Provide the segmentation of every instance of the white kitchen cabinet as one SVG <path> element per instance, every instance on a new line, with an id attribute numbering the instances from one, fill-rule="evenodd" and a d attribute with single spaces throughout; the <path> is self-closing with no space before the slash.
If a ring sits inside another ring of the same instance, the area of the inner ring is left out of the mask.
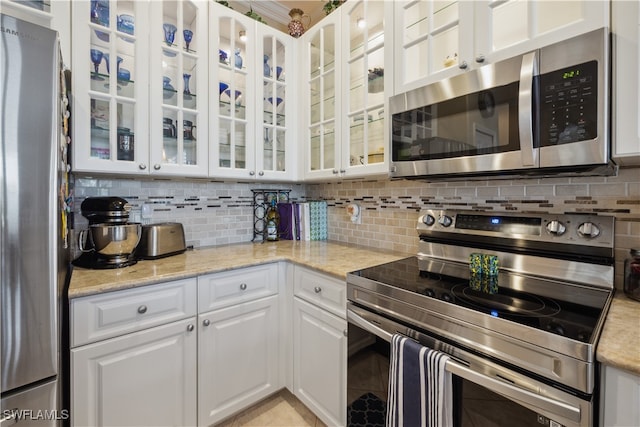
<path id="1" fill-rule="evenodd" d="M 601 420 L 600 424 L 604 427 L 619 427 L 640 426 L 640 377 L 625 371 L 605 365 L 602 370 L 601 387 Z"/>
<path id="2" fill-rule="evenodd" d="M 613 1 L 612 8 L 613 55 L 612 104 L 613 108 L 612 119 L 613 157 L 616 163 L 623 166 L 640 165 L 640 110 L 638 104 L 640 96 L 640 4 L 636 1 Z"/>
<path id="3" fill-rule="evenodd" d="M 72 1 L 73 38 L 72 42 L 73 96 L 72 108 L 73 126 L 73 169 L 78 172 L 149 174 L 149 55 L 149 2 L 133 1 Z M 123 19 L 133 20 L 133 24 L 124 24 Z"/>
<path id="4" fill-rule="evenodd" d="M 187 426 L 196 424 L 196 364 L 197 342 L 195 326 L 196 319 L 194 317 L 71 349 L 72 372 L 71 377 L 71 404 L 72 426 Z"/>
<path id="5" fill-rule="evenodd" d="M 392 30 L 393 2 L 380 2 L 355 1 L 345 4 L 307 32 L 302 39 L 302 49 L 307 60 L 301 76 L 308 107 L 305 130 L 307 143 L 305 169 L 305 180 L 324 179 L 334 177 L 349 178 L 388 174 L 388 121 L 384 119 L 385 103 L 392 90 L 393 83 Z"/>
<path id="6" fill-rule="evenodd" d="M 294 296 L 293 309 L 293 344 L 294 394 L 326 424 L 332 426 L 341 426 L 346 425 L 346 401 L 347 321 L 301 299 Z"/>
<path id="7" fill-rule="evenodd" d="M 407 1 L 395 2 L 395 47 L 397 68 L 394 93 L 398 94 L 488 63 L 494 62 L 609 25 L 609 1 L 602 0 L 550 1 L 506 0 L 450 1 Z"/>
<path id="8" fill-rule="evenodd" d="M 383 175 L 388 173 L 388 156 L 389 120 L 385 120 L 386 101 L 392 93 L 394 68 L 393 63 L 393 2 L 360 1 L 347 3 L 340 8 L 342 17 L 341 32 L 344 38 L 342 44 L 346 49 L 341 50 L 342 80 L 349 85 L 343 90 L 341 99 L 343 111 L 341 129 L 342 149 L 340 172 L 346 177 L 352 177 L 378 174 Z"/>
<path id="9" fill-rule="evenodd" d="M 182 176 L 208 176 L 208 81 L 208 4 L 205 0 L 190 1 L 154 3 L 150 10 L 151 19 L 149 39 L 150 73 L 149 77 L 150 91 L 150 174 Z"/>
<path id="10" fill-rule="evenodd" d="M 92 172 L 186 176 L 208 176 L 208 131 L 207 127 L 208 107 L 208 9 L 205 0 L 155 3 L 136 1 L 100 1 L 76 1 L 72 5 L 74 29 L 73 48 L 74 137 L 73 168 L 79 172 Z M 192 31 L 192 38 L 188 49 L 184 31 Z M 204 128 L 198 137 L 198 127 Z"/>
<path id="11" fill-rule="evenodd" d="M 132 426 L 136 425 L 181 426 L 196 424 L 197 382 L 196 279 L 192 278 L 72 299 L 70 307 L 71 347 L 71 408 L 72 424 L 78 426 Z"/>
<path id="12" fill-rule="evenodd" d="M 295 149 L 295 92 L 292 88 L 296 73 L 294 69 L 293 54 L 295 39 L 215 2 L 210 4 L 210 66 L 210 143 L 210 176 L 257 180 L 293 180 L 297 178 L 297 161 Z"/>
<path id="13" fill-rule="evenodd" d="M 279 299 L 280 282 L 279 263 L 270 263 L 244 268 L 205 275 L 198 277 L 199 333 L 198 364 L 198 425 L 205 426 L 216 423 L 256 402 L 281 388 L 283 384 L 280 360 L 281 354 Z"/>
<path id="14" fill-rule="evenodd" d="M 66 67 L 71 64 L 71 28 L 70 21 L 71 17 L 70 13 L 71 0 L 65 0 L 23 1 L 9 0 L 3 1 L 0 5 L 0 12 L 30 22 L 58 31 L 60 35 L 60 41 L 63 60 Z"/>
<path id="15" fill-rule="evenodd" d="M 198 425 L 207 426 L 216 423 L 233 414 L 248 407 L 282 387 L 278 359 L 280 355 L 279 323 L 278 318 L 278 295 L 242 303 L 199 315 L 198 382 Z"/>
<path id="16" fill-rule="evenodd" d="M 293 275 L 293 370 L 293 393 L 329 426 L 346 425 L 346 366 L 347 360 L 346 283 L 317 271 L 295 265 Z"/>
<path id="17" fill-rule="evenodd" d="M 303 108 L 305 114 L 304 129 L 305 150 L 304 151 L 305 179 L 330 178 L 339 174 L 340 156 L 340 140 L 337 136 L 339 129 L 338 119 L 341 115 L 341 86 L 340 75 L 337 61 L 340 45 L 340 14 L 336 11 L 326 17 L 319 23 L 310 28 L 300 39 L 304 60 L 299 69 L 301 91 L 307 104 Z"/>

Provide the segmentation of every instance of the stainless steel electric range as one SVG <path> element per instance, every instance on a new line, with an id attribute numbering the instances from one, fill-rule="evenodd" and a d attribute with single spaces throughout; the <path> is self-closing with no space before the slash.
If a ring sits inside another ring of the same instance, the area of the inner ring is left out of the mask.
<path id="1" fill-rule="evenodd" d="M 614 290 L 614 217 L 593 214 L 527 214 L 429 210 L 422 213 L 418 220 L 419 250 L 417 256 L 353 272 L 348 274 L 349 368 L 349 388 L 359 390 L 350 381 L 357 376 L 352 370 L 364 365 L 362 355 L 375 353 L 379 364 L 384 365 L 389 341 L 393 333 L 401 333 L 452 356 L 447 368 L 454 376 L 454 420 L 458 426 L 590 426 L 598 424 L 598 366 L 595 355 L 597 343 Z M 473 265 L 477 258 L 492 261 L 492 276 L 478 276 Z M 374 391 L 383 406 L 386 397 L 384 390 Z"/>

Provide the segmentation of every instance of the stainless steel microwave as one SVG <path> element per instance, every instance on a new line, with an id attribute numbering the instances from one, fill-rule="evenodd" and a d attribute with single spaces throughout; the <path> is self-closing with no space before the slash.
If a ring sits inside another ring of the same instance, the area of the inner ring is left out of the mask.
<path id="1" fill-rule="evenodd" d="M 616 167 L 610 159 L 610 37 L 607 27 L 512 58 L 487 65 L 390 98 L 391 128 L 391 150 L 390 177 L 421 178 L 488 176 L 583 174 L 606 175 L 616 174 Z"/>

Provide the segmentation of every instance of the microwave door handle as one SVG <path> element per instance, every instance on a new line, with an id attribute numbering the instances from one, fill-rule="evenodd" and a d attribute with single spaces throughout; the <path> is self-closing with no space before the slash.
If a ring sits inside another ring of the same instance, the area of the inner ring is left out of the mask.
<path id="1" fill-rule="evenodd" d="M 519 102 L 518 106 L 519 112 L 519 130 L 522 165 L 530 167 L 536 166 L 534 155 L 533 138 L 533 82 L 534 76 L 538 74 L 537 63 L 538 50 L 524 55 L 522 63 L 520 75 L 519 98 Z"/>

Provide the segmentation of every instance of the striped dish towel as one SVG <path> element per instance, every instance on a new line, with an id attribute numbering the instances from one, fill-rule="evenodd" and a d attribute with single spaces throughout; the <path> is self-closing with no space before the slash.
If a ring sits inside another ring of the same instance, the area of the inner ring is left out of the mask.
<path id="1" fill-rule="evenodd" d="M 396 333 L 392 338 L 386 425 L 390 427 L 416 426 L 427 427 L 453 427 L 452 394 L 452 375 L 444 369 L 449 356 L 445 353 L 427 348 L 413 340 Z"/>

